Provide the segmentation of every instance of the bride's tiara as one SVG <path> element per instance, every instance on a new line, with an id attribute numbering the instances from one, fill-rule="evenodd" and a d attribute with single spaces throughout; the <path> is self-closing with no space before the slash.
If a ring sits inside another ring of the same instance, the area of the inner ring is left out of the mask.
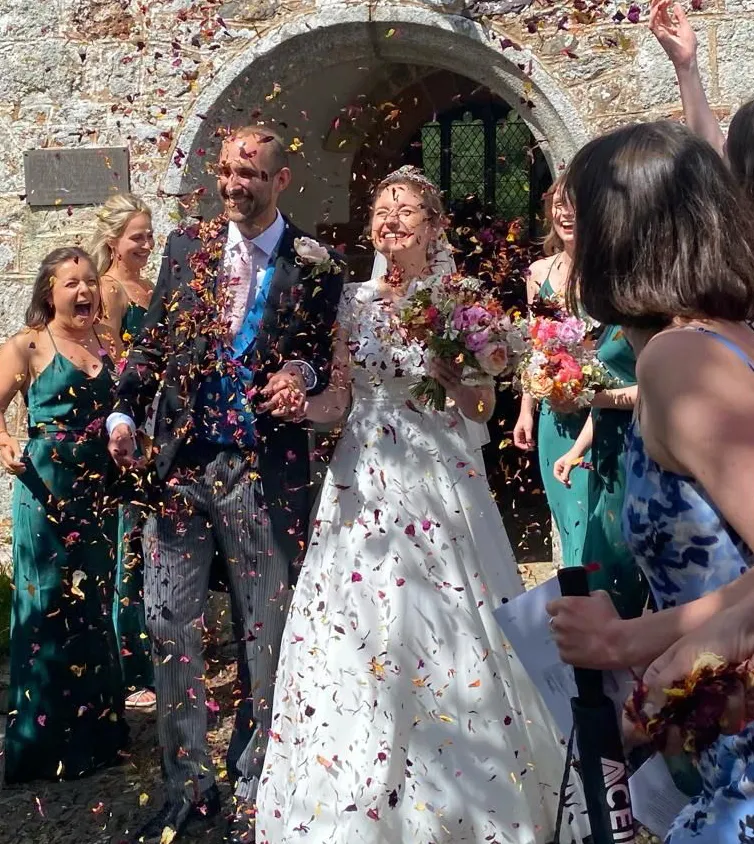
<path id="1" fill-rule="evenodd" d="M 404 165 L 389 174 L 380 183 L 380 187 L 407 182 L 416 184 L 425 189 L 433 192 L 439 195 L 439 189 L 432 181 L 425 176 L 420 169 L 412 165 Z"/>

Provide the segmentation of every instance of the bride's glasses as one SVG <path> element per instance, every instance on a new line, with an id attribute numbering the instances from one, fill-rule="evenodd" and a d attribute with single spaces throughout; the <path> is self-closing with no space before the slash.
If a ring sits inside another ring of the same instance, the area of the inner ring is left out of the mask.
<path id="1" fill-rule="evenodd" d="M 406 222 L 413 221 L 420 222 L 424 219 L 425 210 L 423 206 L 415 206 L 404 205 L 388 208 L 383 207 L 375 209 L 374 218 L 381 221 L 385 221 L 389 219 L 393 216 L 397 216 L 401 221 Z"/>

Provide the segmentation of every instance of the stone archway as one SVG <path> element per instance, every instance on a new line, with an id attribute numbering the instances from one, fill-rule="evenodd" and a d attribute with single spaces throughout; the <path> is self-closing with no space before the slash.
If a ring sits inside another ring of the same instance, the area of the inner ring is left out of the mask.
<path id="1" fill-rule="evenodd" d="M 247 121 L 256 115 L 285 125 L 289 135 L 302 141 L 294 175 L 306 187 L 287 196 L 288 210 L 302 226 L 314 230 L 320 222 L 347 222 L 349 185 L 359 133 L 346 130 L 340 144 L 325 148 L 335 122 L 355 124 L 361 95 L 372 89 L 377 76 L 391 66 L 425 67 L 451 71 L 479 83 L 509 103 L 525 119 L 553 172 L 589 137 L 577 109 L 535 58 L 527 52 L 501 47 L 500 38 L 467 19 L 437 12 L 428 7 L 402 4 L 371 6 L 323 2 L 315 13 L 269 32 L 226 64 L 199 96 L 176 143 L 176 154 L 160 186 L 166 195 L 184 195 L 212 184 L 204 165 L 217 147 L 216 129 L 223 125 Z M 200 197 L 199 213 L 208 214 L 213 210 L 211 188 Z"/>

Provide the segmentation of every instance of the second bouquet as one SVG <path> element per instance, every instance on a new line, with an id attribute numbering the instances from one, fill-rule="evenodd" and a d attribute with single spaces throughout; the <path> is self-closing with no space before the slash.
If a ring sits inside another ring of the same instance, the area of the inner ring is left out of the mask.
<path id="1" fill-rule="evenodd" d="M 548 400 L 556 404 L 574 404 L 579 407 L 588 407 L 597 392 L 615 386 L 615 382 L 597 356 L 593 335 L 598 327 L 594 322 L 571 315 L 553 306 L 533 310 L 531 315 L 514 320 L 514 333 L 518 335 L 517 344 L 522 350 L 516 370 L 514 386 L 538 400 Z"/>

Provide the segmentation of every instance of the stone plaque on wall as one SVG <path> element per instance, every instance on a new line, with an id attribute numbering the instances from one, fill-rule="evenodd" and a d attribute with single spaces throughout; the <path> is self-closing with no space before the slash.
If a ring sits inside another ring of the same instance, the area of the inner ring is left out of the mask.
<path id="1" fill-rule="evenodd" d="M 30 206 L 59 206 L 100 204 L 114 193 L 128 192 L 130 187 L 128 149 L 124 147 L 111 148 L 67 148 L 31 150 L 24 152 L 24 165 L 26 200 Z"/>

